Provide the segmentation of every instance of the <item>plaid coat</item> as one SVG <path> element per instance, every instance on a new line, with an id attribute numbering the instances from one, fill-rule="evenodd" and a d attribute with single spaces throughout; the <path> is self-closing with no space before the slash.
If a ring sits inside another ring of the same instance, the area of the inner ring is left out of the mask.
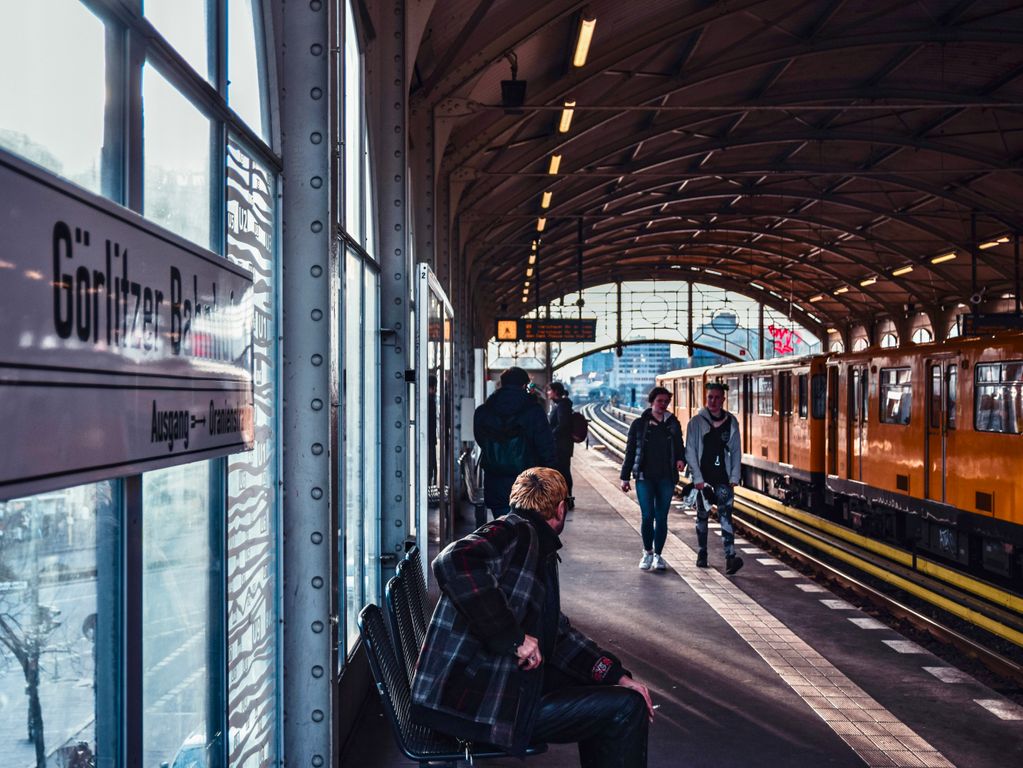
<path id="1" fill-rule="evenodd" d="M 528 744 L 541 694 L 544 666 L 551 665 L 582 684 L 616 683 L 625 672 L 615 656 L 601 649 L 574 628 L 560 611 L 554 638 L 543 638 L 542 617 L 547 590 L 541 574 L 550 566 L 556 581 L 556 541 L 548 556 L 552 562 L 542 563 L 541 532 L 535 527 L 538 516 L 515 510 L 446 547 L 432 564 L 442 595 L 434 613 L 416 667 L 412 693 L 413 720 L 467 741 L 495 744 L 515 754 L 521 754 Z M 518 669 L 514 648 L 526 632 L 539 638 L 542 648 L 554 646 L 539 669 L 528 672 Z"/>

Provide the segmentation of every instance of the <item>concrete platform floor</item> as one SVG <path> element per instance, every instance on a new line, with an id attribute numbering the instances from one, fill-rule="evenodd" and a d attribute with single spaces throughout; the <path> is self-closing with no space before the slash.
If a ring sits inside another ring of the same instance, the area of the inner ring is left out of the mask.
<path id="1" fill-rule="evenodd" d="M 640 572 L 639 512 L 634 492 L 626 495 L 617 486 L 617 467 L 595 450 L 578 453 L 573 464 L 577 504 L 565 530 L 561 570 L 563 610 L 577 627 L 621 657 L 634 676 L 649 686 L 658 712 L 650 730 L 649 761 L 650 768 L 760 766 L 957 766 L 979 768 L 1023 765 L 1023 709 L 746 543 L 738 543 L 746 566 L 733 577 L 724 576 L 721 540 L 712 536 L 709 569 L 695 568 L 695 534 L 692 516 L 676 505 L 669 516 L 669 538 L 664 553 L 670 569 L 662 572 Z M 398 751 L 375 697 L 369 698 L 341 766 L 398 767 L 412 764 Z M 578 766 L 575 745 L 552 745 L 549 752 L 525 762 L 536 768 Z M 519 766 L 523 763 L 513 759 L 485 762 L 489 766 Z"/>

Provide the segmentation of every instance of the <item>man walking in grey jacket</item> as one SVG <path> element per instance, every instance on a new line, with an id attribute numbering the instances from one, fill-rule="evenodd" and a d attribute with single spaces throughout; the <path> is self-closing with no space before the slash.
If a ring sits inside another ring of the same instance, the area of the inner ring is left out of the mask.
<path id="1" fill-rule="evenodd" d="M 708 567 L 707 550 L 708 520 L 711 505 L 716 505 L 726 560 L 725 574 L 734 574 L 743 566 L 743 560 L 735 554 L 732 514 L 734 499 L 734 487 L 739 484 L 741 477 L 741 441 L 738 420 L 723 408 L 726 386 L 718 382 L 708 382 L 705 388 L 706 406 L 688 423 L 686 441 L 686 458 L 698 493 L 696 529 L 699 549 L 696 566 Z"/>

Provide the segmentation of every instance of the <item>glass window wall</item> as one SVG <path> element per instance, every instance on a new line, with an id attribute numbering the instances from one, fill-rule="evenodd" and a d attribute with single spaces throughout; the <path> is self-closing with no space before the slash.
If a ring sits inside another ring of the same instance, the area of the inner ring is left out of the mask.
<path id="1" fill-rule="evenodd" d="M 228 18 L 228 101 L 230 107 L 247 123 L 249 127 L 265 140 L 269 138 L 269 126 L 267 104 L 267 82 L 265 70 L 265 57 L 262 52 L 261 20 L 259 16 L 261 3 L 257 0 L 228 0 L 227 8 Z"/>
<path id="2" fill-rule="evenodd" d="M 209 764 L 209 754 L 217 749 L 219 717 L 210 711 L 208 693 L 216 668 L 211 666 L 210 649 L 217 638 L 215 622 L 211 627 L 211 583 L 221 569 L 215 543 L 211 540 L 210 463 L 197 463 L 143 474 L 143 495 L 142 652 L 143 766 L 186 764 L 182 756 L 201 760 L 200 765 Z"/>
<path id="3" fill-rule="evenodd" d="M 103 23 L 78 0 L 51 0 L 45 3 L 20 0 L 0 0 L 0 87 L 0 146 L 92 191 L 101 192 L 106 74 L 105 32 Z"/>
<path id="4" fill-rule="evenodd" d="M 211 81 L 211 48 L 209 44 L 209 11 L 208 0 L 143 0 L 143 7 L 145 16 L 161 34 L 202 78 Z"/>
<path id="5" fill-rule="evenodd" d="M 0 502 L 0 724 L 0 744 L 6 765 L 24 766 L 49 764 L 94 765 L 97 756 L 113 764 L 111 753 L 119 720 L 116 703 L 114 663 L 119 656 L 108 640 L 117 630 L 119 583 L 111 553 L 116 552 L 120 533 L 120 516 L 115 484 L 104 482 Z"/>
<path id="6" fill-rule="evenodd" d="M 154 67 L 147 63 L 143 70 L 143 90 L 145 201 L 145 216 L 203 247 L 211 247 L 211 122 L 158 72 Z"/>

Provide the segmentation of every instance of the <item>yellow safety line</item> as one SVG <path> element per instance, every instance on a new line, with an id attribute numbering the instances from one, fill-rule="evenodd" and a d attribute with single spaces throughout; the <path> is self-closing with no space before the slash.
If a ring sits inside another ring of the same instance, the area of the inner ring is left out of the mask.
<path id="1" fill-rule="evenodd" d="M 1023 598 L 989 584 L 980 581 L 923 557 L 917 555 L 915 563 L 911 553 L 874 540 L 801 510 L 789 507 L 774 499 L 744 488 L 736 487 L 736 494 L 810 526 L 875 553 L 982 598 L 996 605 L 1023 615 Z"/>
<path id="2" fill-rule="evenodd" d="M 830 555 L 926 601 L 997 636 L 1023 647 L 1023 633 L 1006 626 L 972 609 L 968 608 L 871 563 L 863 560 L 834 546 L 820 541 L 811 535 L 783 522 L 771 519 L 756 510 L 744 507 L 744 511 L 751 515 L 757 520 L 783 529 L 790 535 Z"/>

